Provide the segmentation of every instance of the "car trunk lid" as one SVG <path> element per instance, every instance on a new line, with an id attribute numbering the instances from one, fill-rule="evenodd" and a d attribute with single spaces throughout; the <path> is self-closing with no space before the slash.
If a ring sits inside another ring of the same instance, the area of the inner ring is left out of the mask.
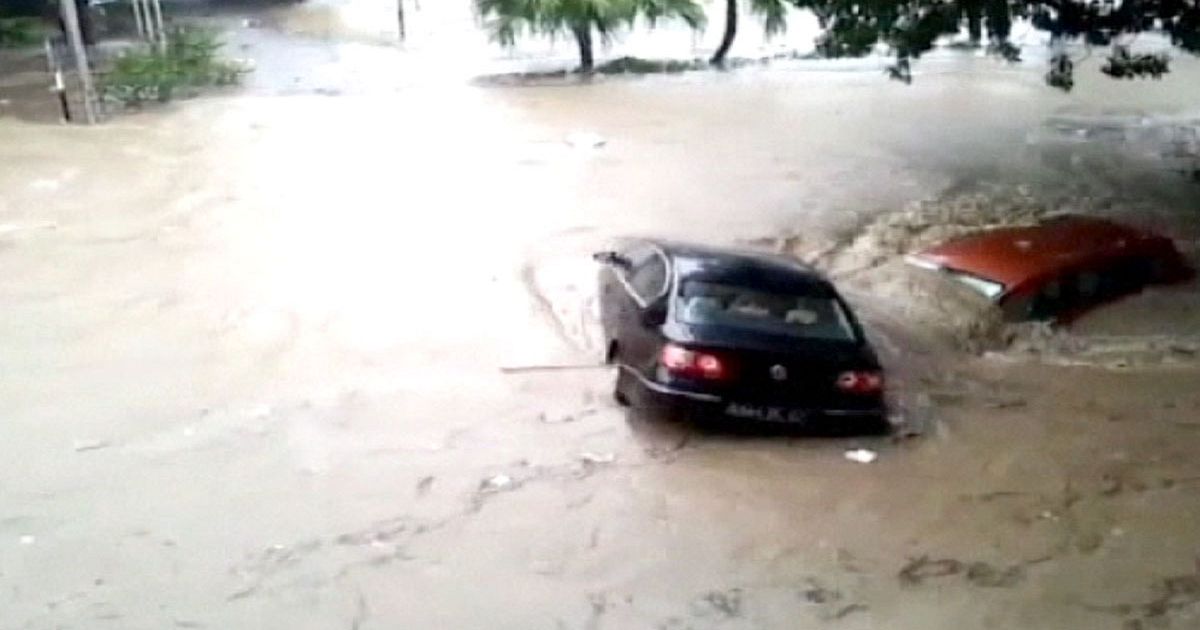
<path id="1" fill-rule="evenodd" d="M 865 397 L 844 393 L 836 385 L 839 375 L 850 370 L 878 370 L 878 364 L 870 349 L 854 341 L 834 341 L 752 333 L 724 328 L 718 330 L 708 327 L 688 327 L 688 334 L 675 340 L 685 346 L 712 352 L 728 366 L 729 375 L 722 383 L 712 385 L 728 398 L 760 403 L 814 406 L 856 407 Z"/>

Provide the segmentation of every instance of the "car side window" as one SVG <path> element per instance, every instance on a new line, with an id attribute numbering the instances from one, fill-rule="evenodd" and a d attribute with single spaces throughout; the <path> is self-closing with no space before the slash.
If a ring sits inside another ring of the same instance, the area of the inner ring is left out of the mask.
<path id="1" fill-rule="evenodd" d="M 659 296 L 664 290 L 667 276 L 666 264 L 662 256 L 655 253 L 639 265 L 635 262 L 629 278 L 630 287 L 643 303 L 649 303 Z"/>
<path id="2" fill-rule="evenodd" d="M 1013 296 L 1002 305 L 1006 316 L 1010 320 L 1049 320 L 1073 310 L 1089 308 L 1137 291 L 1153 279 L 1153 261 L 1144 257 L 1131 256 L 1102 267 L 1084 270 L 1056 278 L 1043 284 L 1037 293 L 1028 298 Z"/>
<path id="3" fill-rule="evenodd" d="M 1029 318 L 1036 320 L 1052 319 L 1069 307 L 1071 301 L 1067 295 L 1066 287 L 1069 285 L 1061 279 L 1055 279 L 1044 284 L 1041 289 L 1032 299 L 1029 309 Z"/>
<path id="4" fill-rule="evenodd" d="M 1104 270 L 1100 274 L 1100 293 L 1103 298 L 1109 299 L 1137 291 L 1153 278 L 1153 262 L 1143 257 L 1131 257 L 1122 260 Z"/>
<path id="5" fill-rule="evenodd" d="M 1102 289 L 1101 274 L 1095 271 L 1084 271 L 1077 276 L 1076 283 L 1076 289 L 1080 305 L 1092 304 L 1102 299 L 1104 297 Z"/>

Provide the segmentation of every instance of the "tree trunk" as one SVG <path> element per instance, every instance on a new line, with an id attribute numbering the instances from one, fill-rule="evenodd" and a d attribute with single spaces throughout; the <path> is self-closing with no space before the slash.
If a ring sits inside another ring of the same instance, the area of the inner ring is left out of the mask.
<path id="1" fill-rule="evenodd" d="M 718 48 L 714 53 L 710 61 L 712 65 L 719 66 L 723 65 L 736 36 L 737 31 L 738 13 L 737 0 L 726 0 L 726 20 L 725 27 L 722 39 Z"/>
<path id="2" fill-rule="evenodd" d="M 76 0 L 77 14 L 78 12 L 80 29 L 85 45 L 92 46 L 96 43 L 95 27 L 94 23 L 92 10 L 87 0 Z"/>
<path id="3" fill-rule="evenodd" d="M 74 0 L 80 32 L 85 45 L 93 46 L 96 41 L 94 24 L 92 13 L 87 0 Z M 63 33 L 67 33 L 67 27 L 63 20 L 61 12 L 55 5 L 48 3 L 45 6 L 46 15 L 52 18 Z"/>
<path id="4" fill-rule="evenodd" d="M 980 42 L 982 38 L 983 14 L 981 4 L 978 0 L 967 0 L 962 3 L 967 22 L 970 41 L 976 44 Z"/>
<path id="5" fill-rule="evenodd" d="M 397 0 L 397 12 L 399 35 L 399 40 L 403 43 L 406 39 L 406 26 L 405 19 L 404 0 Z"/>
<path id="6" fill-rule="evenodd" d="M 987 27 L 990 39 L 997 41 L 1007 41 L 1010 35 L 1012 23 L 1011 9 L 1005 0 L 988 0 L 986 7 Z"/>
<path id="7" fill-rule="evenodd" d="M 580 60 L 580 71 L 583 73 L 591 73 L 594 68 L 594 59 L 592 33 L 590 24 L 586 25 L 573 27 L 572 31 L 578 44 Z"/>

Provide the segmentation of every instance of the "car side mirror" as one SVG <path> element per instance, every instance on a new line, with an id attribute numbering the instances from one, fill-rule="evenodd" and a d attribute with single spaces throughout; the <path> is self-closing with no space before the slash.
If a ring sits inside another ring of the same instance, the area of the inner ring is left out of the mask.
<path id="1" fill-rule="evenodd" d="M 660 301 L 655 303 L 648 305 L 641 310 L 641 315 L 643 323 L 648 326 L 657 326 L 665 323 L 667 315 L 667 307 L 665 301 Z"/>
<path id="2" fill-rule="evenodd" d="M 625 257 L 613 251 L 601 251 L 593 254 L 592 259 L 601 264 L 627 270 L 631 268 L 631 262 Z"/>

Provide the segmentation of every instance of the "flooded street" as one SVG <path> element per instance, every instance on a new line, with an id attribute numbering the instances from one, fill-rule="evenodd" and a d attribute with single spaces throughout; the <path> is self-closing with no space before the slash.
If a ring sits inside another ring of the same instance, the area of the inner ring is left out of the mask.
<path id="1" fill-rule="evenodd" d="M 940 53 L 923 62 L 913 86 L 888 81 L 874 66 L 796 61 L 734 72 L 548 81 L 513 87 L 472 79 L 481 69 L 505 71 L 542 48 L 508 53 L 489 46 L 462 5 L 415 14 L 409 48 L 388 46 L 371 10 L 339 12 L 321 4 L 241 19 L 223 15 L 231 54 L 257 60 L 245 88 L 128 114 L 91 129 L 0 119 L 0 353 L 5 359 L 0 391 L 0 628 L 458 629 L 1113 628 L 1200 628 L 1200 411 L 1197 285 L 1156 289 L 1085 317 L 1067 339 L 986 353 L 966 345 L 983 334 L 894 274 L 896 258 L 947 228 L 1068 210 L 1118 218 L 1168 233 L 1195 264 L 1200 249 L 1200 186 L 1188 178 L 1190 137 L 1200 126 L 1200 61 L 1180 57 L 1162 82 L 1110 82 L 1085 63 L 1069 96 L 1044 86 L 1039 65 L 1005 68 L 986 58 Z M 612 236 L 647 234 L 790 251 L 829 270 L 862 315 L 893 377 L 900 429 L 893 437 L 817 438 L 715 434 L 617 407 L 594 325 L 596 269 L 587 256 Z M 862 447 L 879 453 L 873 464 L 846 460 L 845 450 Z M 437 25 L 463 26 L 440 43 Z"/>

